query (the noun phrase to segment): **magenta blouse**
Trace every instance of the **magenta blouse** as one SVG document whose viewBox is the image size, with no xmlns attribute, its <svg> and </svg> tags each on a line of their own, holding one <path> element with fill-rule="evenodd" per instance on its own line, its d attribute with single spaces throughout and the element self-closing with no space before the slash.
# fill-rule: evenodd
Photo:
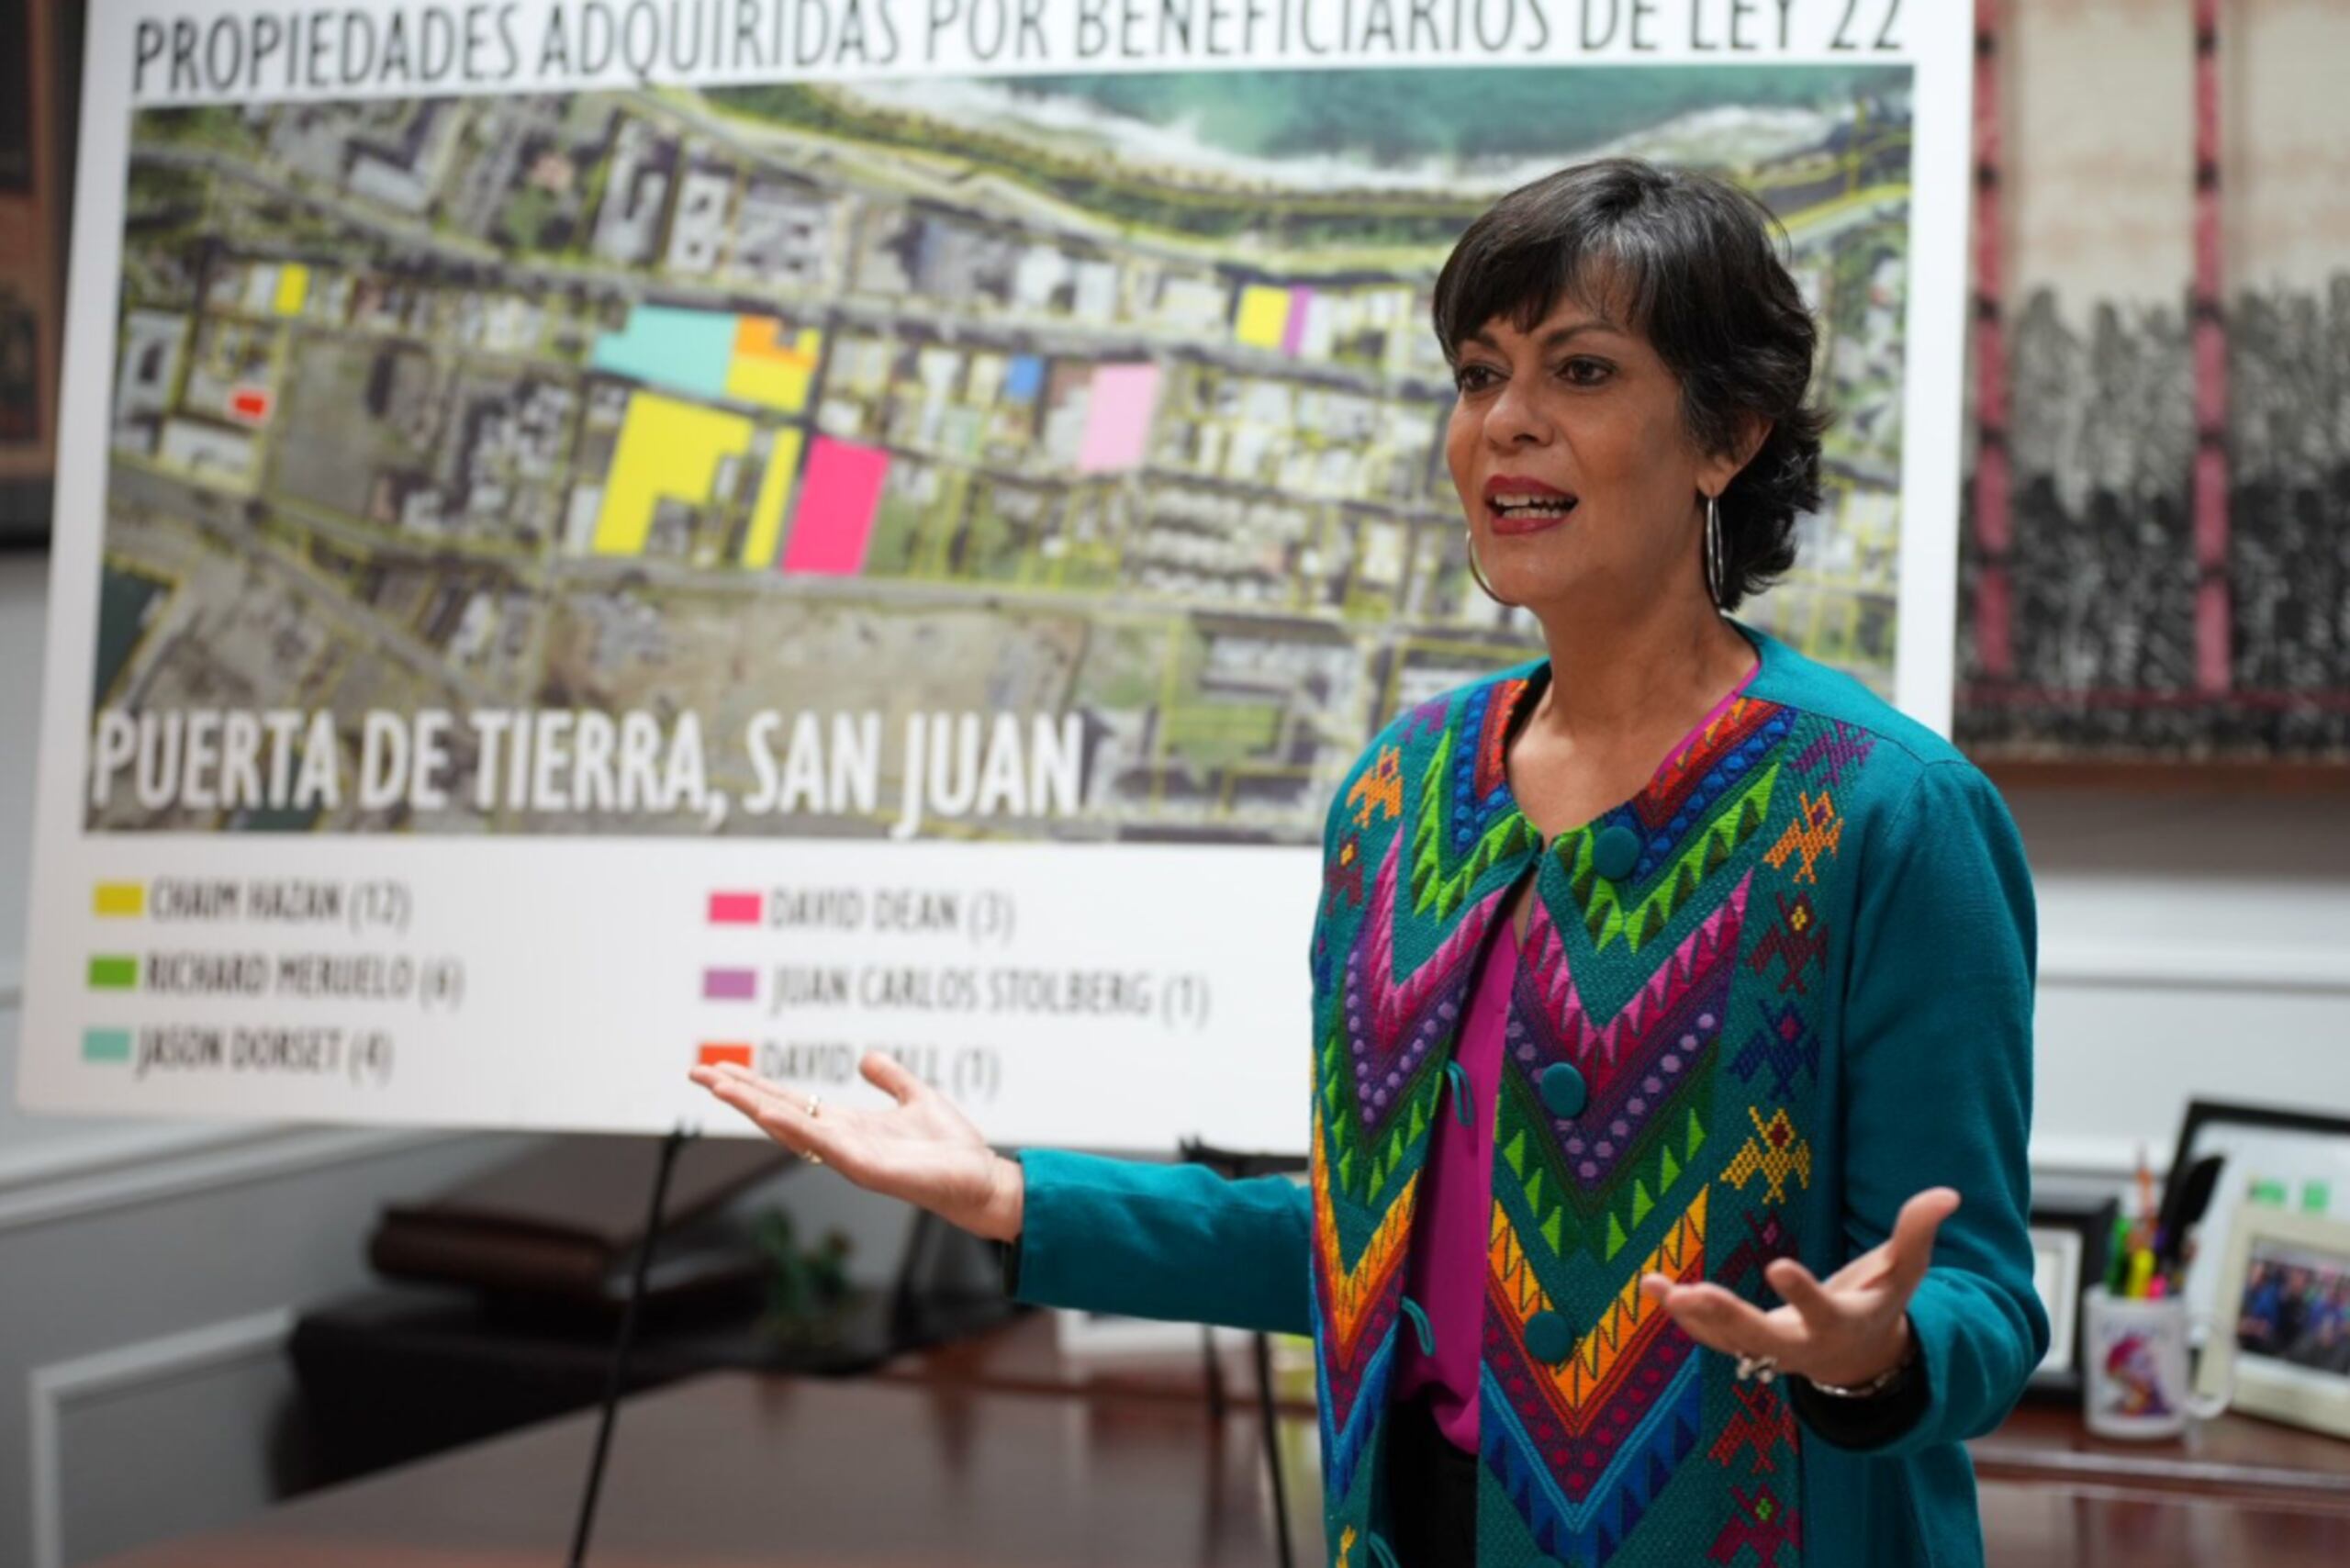
<svg viewBox="0 0 2350 1568">
<path fill-rule="evenodd" d="M 1455 1058 L 1465 1074 L 1470 1100 L 1467 1126 L 1461 1126 L 1449 1101 L 1460 1092 L 1461 1074 L 1455 1074 L 1444 1114 L 1431 1136 L 1431 1152 L 1423 1174 L 1415 1242 L 1407 1258 L 1404 1293 L 1426 1312 L 1436 1349 L 1426 1355 L 1409 1328 L 1399 1339 L 1401 1354 L 1393 1397 L 1404 1400 L 1428 1387 L 1431 1413 L 1445 1438 L 1472 1455 L 1478 1450 L 1479 1330 L 1482 1321 L 1492 1148 L 1510 991 L 1519 966 L 1515 922 L 1506 922 L 1493 942 L 1467 1013 Z"/>
<path fill-rule="evenodd" d="M 1447 1440 L 1470 1454 L 1477 1453 L 1480 1352 L 1494 1128 L 1510 995 L 1520 963 L 1515 922 L 1506 919 L 1489 948 L 1463 1023 L 1444 1113 L 1431 1135 L 1405 1274 L 1404 1295 L 1426 1315 L 1434 1352 L 1425 1352 L 1409 1325 L 1399 1339 L 1400 1357 L 1393 1397 L 1406 1401 L 1427 1389 L 1431 1414 Z M 1674 765 L 1744 691 L 1755 672 L 1751 669 L 1671 751 L 1660 772 Z M 1465 1081 L 1470 1103 L 1464 1122 L 1455 1103 Z"/>
</svg>

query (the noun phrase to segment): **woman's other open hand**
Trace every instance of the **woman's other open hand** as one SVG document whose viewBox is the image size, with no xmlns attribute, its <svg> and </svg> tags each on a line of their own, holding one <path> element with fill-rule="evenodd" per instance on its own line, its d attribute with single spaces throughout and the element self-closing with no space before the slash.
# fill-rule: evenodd
<svg viewBox="0 0 2350 1568">
<path fill-rule="evenodd" d="M 694 1068 L 692 1081 L 755 1122 L 775 1141 L 797 1154 L 819 1159 L 861 1187 L 907 1201 L 982 1238 L 1010 1242 L 1020 1234 L 1024 1188 L 1021 1165 L 992 1151 L 977 1127 L 952 1103 L 890 1056 L 868 1050 L 858 1064 L 862 1076 L 890 1095 L 894 1103 L 878 1111 L 825 1099 L 811 1116 L 809 1097 L 731 1063 Z"/>
<path fill-rule="evenodd" d="M 1698 1343 L 1727 1354 L 1774 1359 L 1779 1371 L 1841 1386 L 1863 1383 L 1897 1365 L 1908 1349 L 1908 1305 L 1930 1265 L 1936 1231 L 1961 1203 L 1957 1191 L 1942 1186 L 1915 1194 L 1904 1204 L 1889 1238 L 1820 1282 L 1793 1258 L 1776 1259 L 1764 1272 L 1785 1304 L 1764 1312 L 1713 1282 L 1681 1284 L 1662 1274 L 1650 1273 L 1641 1282 L 1642 1294 L 1663 1308 Z"/>
</svg>

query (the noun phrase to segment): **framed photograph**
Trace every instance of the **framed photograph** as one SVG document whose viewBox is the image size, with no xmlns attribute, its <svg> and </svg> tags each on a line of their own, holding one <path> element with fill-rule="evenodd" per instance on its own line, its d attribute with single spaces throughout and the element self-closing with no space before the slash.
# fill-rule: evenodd
<svg viewBox="0 0 2350 1568">
<path fill-rule="evenodd" d="M 0 50 L 0 192 L 27 192 L 34 186 L 34 109 L 38 82 L 31 32 L 33 19 L 28 0 L 0 0 L 0 38 L 8 47 Z"/>
<path fill-rule="evenodd" d="M 2219 1327 L 2200 1360 L 2198 1392 L 2214 1397 L 2233 1386 L 2232 1408 L 2338 1436 L 2350 1438 L 2350 1223 L 2256 1205 L 2242 1207 L 2230 1231 L 2219 1278 Z"/>
<path fill-rule="evenodd" d="M 73 145 L 72 117 L 79 98 L 73 77 L 78 66 L 85 0 L 0 0 L 0 550 L 45 547 L 51 527 L 57 390 Z"/>
<path fill-rule="evenodd" d="M 2186 1276 L 2185 1294 L 2192 1314 L 2224 1318 L 2228 1304 L 2221 1287 L 2224 1246 L 2243 1211 L 2252 1207 L 2350 1223 L 2350 1116 L 2199 1100 L 2188 1106 L 2170 1170 L 2181 1174 L 2204 1155 L 2220 1154 L 2224 1161 L 2209 1208 L 2197 1229 L 2198 1247 Z"/>
<path fill-rule="evenodd" d="M 2035 1254 L 2034 1282 L 2052 1327 L 2048 1352 L 2028 1385 L 2034 1395 L 2076 1395 L 2082 1385 L 2082 1315 L 2086 1289 L 2105 1277 L 2109 1260 L 2112 1224 L 2119 1208 L 2118 1200 L 2108 1198 L 2043 1198 L 2034 1203 L 2029 1229 Z"/>
</svg>

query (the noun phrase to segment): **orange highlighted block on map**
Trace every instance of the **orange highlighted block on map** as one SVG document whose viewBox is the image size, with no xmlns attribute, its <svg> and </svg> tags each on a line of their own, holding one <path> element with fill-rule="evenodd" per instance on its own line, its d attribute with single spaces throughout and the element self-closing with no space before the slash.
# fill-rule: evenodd
<svg viewBox="0 0 2350 1568">
<path fill-rule="evenodd" d="M 814 329 L 789 330 L 779 319 L 746 315 L 738 319 L 725 380 L 727 397 L 788 412 L 804 409 L 822 345 L 822 333 Z"/>
</svg>

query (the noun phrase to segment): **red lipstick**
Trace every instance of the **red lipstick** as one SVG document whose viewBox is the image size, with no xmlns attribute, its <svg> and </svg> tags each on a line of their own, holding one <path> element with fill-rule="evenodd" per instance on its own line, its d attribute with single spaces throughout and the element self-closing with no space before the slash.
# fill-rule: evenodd
<svg viewBox="0 0 2350 1568">
<path fill-rule="evenodd" d="M 1501 535 L 1528 534 L 1557 526 L 1574 510 L 1579 498 L 1570 492 L 1533 478 L 1505 475 L 1490 477 L 1482 492 L 1493 532 Z"/>
</svg>

